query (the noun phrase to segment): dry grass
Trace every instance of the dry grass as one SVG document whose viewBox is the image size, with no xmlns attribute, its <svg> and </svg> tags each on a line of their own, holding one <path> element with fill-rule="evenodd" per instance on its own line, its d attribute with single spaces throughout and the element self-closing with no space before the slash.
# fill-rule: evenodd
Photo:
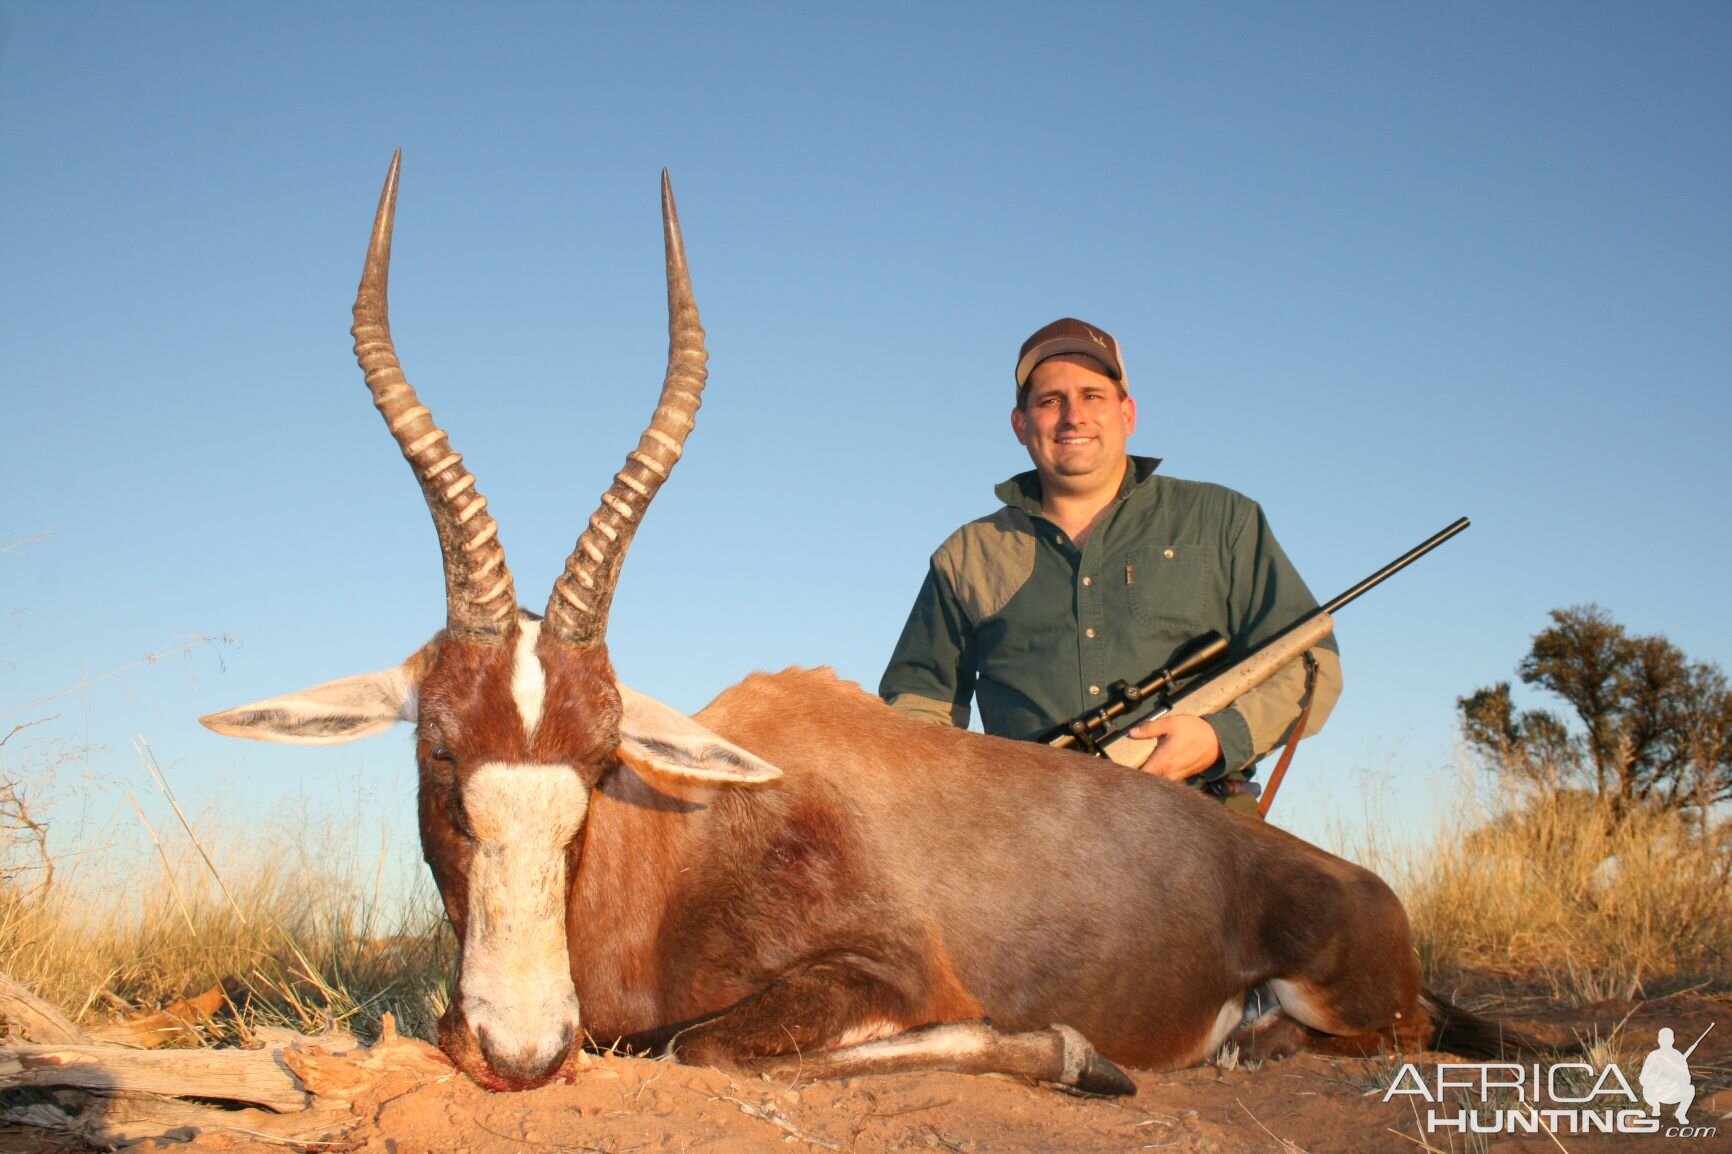
<svg viewBox="0 0 1732 1154">
<path fill-rule="evenodd" d="M 1732 989 L 1732 864 L 1726 824 L 1704 825 L 1675 811 L 1637 809 L 1616 817 L 1589 796 L 1568 793 L 1511 800 L 1496 808 L 1467 808 L 1454 814 L 1428 847 L 1374 847 L 1366 859 L 1396 886 L 1407 905 L 1428 977 L 1445 982 L 1462 970 L 1490 971 L 1538 984 L 1552 999 L 1570 1004 L 1658 996 L 1685 988 Z"/>
<path fill-rule="evenodd" d="M 87 1025 L 123 1015 L 128 1007 L 156 1008 L 223 983 L 233 1011 L 208 1032 L 212 1041 L 262 1025 L 285 1025 L 315 1032 L 332 1020 L 365 1037 L 375 1036 L 382 1013 L 392 1012 L 403 1032 L 429 1038 L 444 1003 L 454 943 L 426 886 L 403 897 L 383 897 L 380 863 L 363 863 L 357 854 L 332 853 L 331 846 L 357 843 L 353 830 L 337 830 L 302 813 L 283 818 L 274 829 L 235 831 L 191 838 L 185 830 L 163 831 L 158 849 L 141 854 L 110 849 L 84 858 L 45 892 L 0 881 L 0 969 Z"/>
</svg>

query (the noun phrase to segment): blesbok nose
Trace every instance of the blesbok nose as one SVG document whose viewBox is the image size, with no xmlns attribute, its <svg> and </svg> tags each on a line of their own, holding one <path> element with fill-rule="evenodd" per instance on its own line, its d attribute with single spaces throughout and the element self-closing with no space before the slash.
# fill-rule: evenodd
<svg viewBox="0 0 1732 1154">
<path fill-rule="evenodd" d="M 484 1027 L 476 1029 L 476 1039 L 483 1058 L 491 1071 L 511 1084 L 513 1089 L 527 1089 L 546 1081 L 558 1072 L 569 1056 L 576 1039 L 576 1027 L 568 1022 L 527 1044 L 519 1040 L 498 1038 Z"/>
</svg>

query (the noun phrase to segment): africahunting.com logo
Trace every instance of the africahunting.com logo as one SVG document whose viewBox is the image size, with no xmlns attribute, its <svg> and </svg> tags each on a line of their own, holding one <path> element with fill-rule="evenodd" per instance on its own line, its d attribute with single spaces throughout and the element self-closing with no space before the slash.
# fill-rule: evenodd
<svg viewBox="0 0 1732 1154">
<path fill-rule="evenodd" d="M 1691 1054 L 1713 1028 L 1713 1023 L 1682 1053 L 1674 1045 L 1674 1033 L 1669 1027 L 1658 1030 L 1657 1046 L 1644 1060 L 1637 1078 L 1638 1094 L 1615 1061 L 1600 1067 L 1582 1060 L 1549 1064 L 1489 1063 L 1440 1063 L 1429 1080 L 1414 1063 L 1402 1064 L 1382 1099 L 1386 1103 L 1402 1097 L 1419 1113 L 1426 1134 L 1655 1134 L 1677 1138 L 1714 1138 L 1718 1128 L 1699 1119 L 1693 1124 L 1687 1114 L 1696 1094 L 1687 1062 Z"/>
</svg>

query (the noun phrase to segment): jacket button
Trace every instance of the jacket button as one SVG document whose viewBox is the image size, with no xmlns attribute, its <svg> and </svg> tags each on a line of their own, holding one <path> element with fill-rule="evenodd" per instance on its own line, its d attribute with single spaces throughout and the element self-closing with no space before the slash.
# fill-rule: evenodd
<svg viewBox="0 0 1732 1154">
<path fill-rule="evenodd" d="M 1093 627 L 1086 629 L 1085 633 L 1086 637 L 1092 639 L 1096 637 L 1096 631 Z"/>
<path fill-rule="evenodd" d="M 1173 559 L 1175 555 L 1175 550 L 1168 548 L 1163 551 L 1163 557 L 1166 559 Z"/>
<path fill-rule="evenodd" d="M 1092 576 L 1084 576 L 1081 583 L 1085 586 L 1092 586 Z"/>
<path fill-rule="evenodd" d="M 1091 696 L 1097 696 L 1100 694 L 1100 690 L 1098 686 L 1091 685 L 1088 691 Z"/>
</svg>

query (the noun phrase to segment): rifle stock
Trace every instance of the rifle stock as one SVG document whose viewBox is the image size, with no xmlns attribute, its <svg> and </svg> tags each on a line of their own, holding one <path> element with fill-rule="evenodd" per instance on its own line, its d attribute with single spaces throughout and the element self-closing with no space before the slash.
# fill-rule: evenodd
<svg viewBox="0 0 1732 1154">
<path fill-rule="evenodd" d="M 1154 716 L 1170 714 L 1200 716 L 1218 712 L 1264 682 L 1327 637 L 1334 627 L 1333 616 L 1320 611 L 1302 619 L 1266 644 L 1221 672 L 1189 687 L 1173 699 L 1170 708 L 1159 711 Z M 1113 762 L 1132 767 L 1139 767 L 1158 745 L 1156 740 L 1120 736 L 1103 744 L 1103 751 Z"/>
<path fill-rule="evenodd" d="M 1329 614 L 1320 612 L 1302 620 L 1268 644 L 1220 673 L 1187 690 L 1175 699 L 1172 713 L 1200 716 L 1224 709 L 1244 694 L 1257 687 L 1307 650 L 1317 645 L 1334 630 L 1334 619 Z"/>
</svg>

